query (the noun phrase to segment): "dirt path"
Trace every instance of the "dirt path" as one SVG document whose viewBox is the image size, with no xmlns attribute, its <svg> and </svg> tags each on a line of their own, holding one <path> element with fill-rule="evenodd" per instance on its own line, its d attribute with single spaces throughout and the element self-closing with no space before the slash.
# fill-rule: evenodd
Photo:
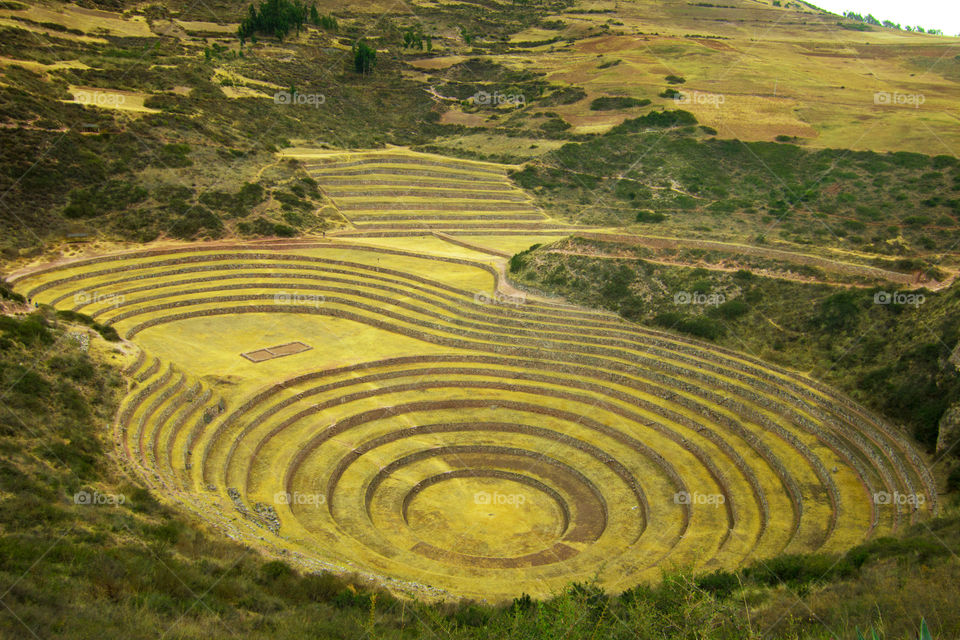
<svg viewBox="0 0 960 640">
<path fill-rule="evenodd" d="M 810 266 L 837 273 L 881 279 L 902 286 L 915 288 L 924 287 L 933 290 L 938 290 L 950 285 L 958 274 L 951 272 L 949 277 L 942 282 L 933 281 L 919 282 L 916 274 L 902 273 L 868 265 L 845 262 L 787 250 L 706 240 L 623 234 L 612 234 L 581 232 L 573 234 L 577 237 L 604 242 L 615 242 L 657 249 L 682 249 L 686 248 L 721 251 L 749 255 Z"/>
<path fill-rule="evenodd" d="M 875 286 L 861 283 L 850 283 L 822 280 L 781 272 L 757 269 L 749 269 L 756 275 L 810 284 L 821 284 L 831 286 L 846 287 L 869 288 Z M 735 272 L 742 268 L 726 267 L 708 264 L 696 264 L 679 261 L 673 261 L 658 259 L 642 258 L 642 261 L 660 265 L 693 268 L 702 268 L 712 271 Z M 599 254 L 556 249 L 547 251 L 549 253 L 580 256 L 601 259 L 633 259 L 633 256 L 622 256 L 607 254 Z"/>
<path fill-rule="evenodd" d="M 432 233 L 433 236 L 452 244 L 476 251 L 502 258 L 508 259 L 512 256 L 508 253 L 485 247 L 459 239 L 442 232 L 434 231 Z"/>
</svg>

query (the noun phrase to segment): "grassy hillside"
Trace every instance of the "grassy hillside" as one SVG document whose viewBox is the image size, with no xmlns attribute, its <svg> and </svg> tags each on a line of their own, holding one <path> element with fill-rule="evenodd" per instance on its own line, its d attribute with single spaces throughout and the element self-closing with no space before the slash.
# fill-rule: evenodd
<svg viewBox="0 0 960 640">
<path fill-rule="evenodd" d="M 168 39 L 114 38 L 109 46 L 65 42 L 60 55 L 82 61 L 84 69 L 45 70 L 3 66 L 5 81 L 0 90 L 4 128 L 2 183 L 9 215 L 3 218 L 8 257 L 45 239 L 108 237 L 145 241 L 161 237 L 185 238 L 236 235 L 288 235 L 343 224 L 296 163 L 280 164 L 271 154 L 290 138 L 329 139 L 339 145 L 359 146 L 420 141 L 429 135 L 433 120 L 429 98 L 409 89 L 385 61 L 381 75 L 371 79 L 349 78 L 343 51 L 320 52 L 311 59 L 281 64 L 250 49 L 242 59 L 233 51 L 206 58 L 196 42 L 189 48 Z M 317 86 L 312 70 L 321 65 L 347 78 L 319 109 L 303 105 L 276 105 L 272 95 L 281 88 Z M 93 99 L 107 105 L 127 97 L 120 90 L 145 91 L 147 114 L 75 103 L 71 98 L 71 86 L 94 86 Z M 60 43 L 38 50 L 28 35 L 9 29 L 0 55 L 48 60 Z M 229 97 L 223 92 L 250 82 L 249 97 Z M 376 125 L 360 128 L 351 125 L 359 121 Z"/>
<path fill-rule="evenodd" d="M 936 264 L 942 252 L 954 251 L 960 232 L 960 164 L 953 156 L 823 150 L 813 151 L 782 143 L 747 143 L 718 139 L 685 111 L 652 113 L 626 122 L 590 142 L 570 144 L 542 156 L 512 176 L 520 185 L 537 194 L 542 205 L 585 223 L 627 226 L 635 233 L 738 239 L 759 245 L 776 241 L 893 256 L 924 256 Z"/>
<path fill-rule="evenodd" d="M 402 16 L 350 15 L 331 29 L 312 25 L 282 41 L 264 36 L 242 47 L 236 35 L 237 7 L 227 9 L 221 22 L 189 22 L 190 16 L 152 7 L 106 21 L 107 33 L 83 37 L 57 29 L 41 37 L 27 28 L 37 7 L 13 2 L 0 11 L 2 24 L 0 106 L 4 155 L 0 159 L 0 183 L 9 215 L 3 218 L 5 257 L 11 258 L 51 240 L 88 240 L 99 237 L 143 242 L 159 238 L 216 238 L 226 236 L 286 236 L 342 226 L 344 222 L 295 162 L 279 163 L 272 153 L 301 141 L 336 148 L 423 144 L 441 134 L 461 133 L 463 125 L 439 122 L 447 106 L 428 93 L 426 80 L 408 69 L 402 35 L 410 20 Z M 456 28 L 497 40 L 535 23 L 564 5 L 541 4 L 529 9 L 491 13 L 471 5 L 425 8 L 423 20 L 447 26 L 436 40 L 437 52 L 464 43 Z M 532 72 L 512 73 L 495 63 L 459 65 L 442 73 L 450 80 L 438 88 L 466 97 L 484 89 L 503 90 L 506 82 L 519 82 L 517 90 L 547 96 L 558 89 Z M 363 38 L 380 50 L 374 74 L 355 74 L 349 47 Z M 71 9 L 41 14 L 82 34 L 89 23 Z M 277 103 L 277 92 L 303 97 L 303 102 Z"/>
<path fill-rule="evenodd" d="M 35 250 L 47 240 L 192 238 L 286 235 L 340 227 L 346 223 L 294 166 L 276 166 L 275 149 L 304 142 L 335 148 L 410 145 L 491 159 L 525 160 L 555 150 L 519 177 L 530 188 L 546 187 L 543 202 L 581 220 L 630 225 L 638 208 L 673 214 L 668 224 L 686 232 L 717 227 L 710 216 L 737 219 L 731 230 L 752 241 L 777 234 L 789 239 L 885 253 L 940 253 L 956 240 L 955 167 L 948 157 L 954 128 L 947 121 L 959 62 L 947 54 L 952 39 L 864 25 L 825 14 L 805 4 L 734 0 L 721 6 L 673 0 L 653 3 L 428 3 L 386 12 L 376 2 L 318 8 L 337 17 L 333 26 L 309 25 L 280 39 L 264 33 L 242 47 L 235 31 L 245 9 L 233 5 L 137 7 L 108 2 L 97 23 L 75 8 L 14 2 L 0 7 L 0 120 L 4 124 L 0 182 L 8 215 L 3 218 L 6 258 Z M 678 105 L 678 101 L 721 141 L 645 134 L 635 117 Z M 875 156 L 829 150 L 811 153 L 780 144 L 744 146 L 731 140 L 773 140 L 777 137 L 823 149 L 911 150 L 928 156 Z M 350 47 L 363 39 L 379 52 L 373 74 L 354 73 Z M 923 105 L 875 104 L 875 92 L 924 97 Z M 619 186 L 599 180 L 635 163 L 640 149 L 647 160 Z M 847 65 L 852 58 L 883 72 L 872 85 Z M 756 58 L 748 35 L 765 32 L 764 46 L 783 53 Z M 556 149 L 561 142 L 583 141 L 609 130 L 612 134 L 581 148 Z M 291 91 L 313 102 L 277 104 L 274 94 Z M 774 58 L 796 70 L 782 83 Z M 842 86 L 823 92 L 823 76 Z M 594 161 L 614 151 L 599 171 Z"/>
</svg>

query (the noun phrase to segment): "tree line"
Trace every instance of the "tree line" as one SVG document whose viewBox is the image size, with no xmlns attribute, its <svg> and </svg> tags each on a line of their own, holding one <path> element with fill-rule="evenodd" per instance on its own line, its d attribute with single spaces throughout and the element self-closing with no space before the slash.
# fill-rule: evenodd
<svg viewBox="0 0 960 640">
<path fill-rule="evenodd" d="M 257 6 L 249 5 L 247 16 L 242 20 L 238 29 L 238 35 L 243 45 L 248 39 L 255 43 L 257 34 L 275 37 L 282 41 L 293 28 L 299 36 L 304 24 L 312 24 L 330 31 L 336 31 L 338 27 L 336 19 L 331 15 L 321 15 L 314 4 L 308 5 L 300 0 L 265 0 Z"/>
<path fill-rule="evenodd" d="M 941 29 L 925 29 L 919 26 L 902 26 L 889 20 L 879 20 L 871 14 L 864 16 L 858 13 L 852 11 L 843 13 L 843 17 L 859 22 L 875 26 L 879 26 L 898 29 L 910 32 L 925 33 L 933 35 L 944 35 Z"/>
<path fill-rule="evenodd" d="M 242 20 L 237 32 L 242 46 L 248 39 L 255 44 L 257 34 L 272 36 L 282 41 L 294 28 L 299 36 L 304 24 L 311 24 L 329 31 L 337 31 L 338 24 L 334 16 L 320 14 L 314 4 L 307 5 L 300 0 L 264 0 L 259 6 L 249 5 L 247 16 Z M 357 73 L 366 74 L 371 72 L 376 62 L 376 49 L 361 41 L 355 42 L 352 48 L 354 68 Z M 430 46 L 428 38 L 428 51 Z"/>
</svg>

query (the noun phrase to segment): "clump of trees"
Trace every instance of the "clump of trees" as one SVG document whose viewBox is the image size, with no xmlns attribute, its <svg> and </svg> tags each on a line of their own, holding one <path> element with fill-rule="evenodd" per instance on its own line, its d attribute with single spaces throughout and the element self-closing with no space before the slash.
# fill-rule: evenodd
<svg viewBox="0 0 960 640">
<path fill-rule="evenodd" d="M 599 111 L 612 110 L 646 106 L 652 103 L 649 99 L 638 99 L 630 97 L 616 96 L 611 97 L 600 97 L 593 100 L 590 105 L 590 110 Z"/>
<path fill-rule="evenodd" d="M 466 27 L 462 25 L 457 25 L 461 36 L 466 44 L 471 44 L 475 36 L 468 31 Z"/>
<path fill-rule="evenodd" d="M 371 72 L 376 62 L 376 50 L 361 40 L 354 43 L 352 50 L 353 54 L 355 71 L 364 75 Z"/>
<path fill-rule="evenodd" d="M 313 4 L 309 6 L 300 0 L 265 0 L 256 7 L 252 4 L 248 7 L 248 14 L 242 21 L 237 31 L 242 45 L 248 39 L 255 42 L 256 34 L 265 34 L 283 40 L 293 28 L 299 35 L 304 25 L 310 23 L 330 31 L 336 31 L 338 27 L 337 20 L 332 16 L 321 15 Z"/>
<path fill-rule="evenodd" d="M 261 2 L 258 8 L 251 4 L 248 9 L 248 14 L 242 21 L 238 29 L 238 34 L 242 43 L 249 38 L 254 40 L 257 33 L 268 34 L 282 40 L 293 27 L 299 34 L 309 15 L 309 8 L 299 0 L 266 0 Z"/>
<path fill-rule="evenodd" d="M 428 36 L 424 36 L 421 25 L 418 25 L 407 30 L 403 33 L 404 48 L 416 48 L 420 50 L 425 50 L 432 51 L 432 39 Z"/>
<path fill-rule="evenodd" d="M 333 15 L 323 15 L 318 12 L 315 5 L 311 5 L 310 10 L 310 22 L 315 25 L 320 27 L 328 31 L 338 31 L 338 24 Z"/>
</svg>

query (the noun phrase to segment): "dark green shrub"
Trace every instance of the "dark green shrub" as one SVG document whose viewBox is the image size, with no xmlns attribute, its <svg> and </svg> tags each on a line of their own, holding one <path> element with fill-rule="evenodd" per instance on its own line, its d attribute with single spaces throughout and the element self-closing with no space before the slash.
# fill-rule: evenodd
<svg viewBox="0 0 960 640">
<path fill-rule="evenodd" d="M 659 326 L 707 339 L 714 340 L 720 337 L 724 332 L 723 327 L 714 319 L 704 316 L 688 316 L 680 312 L 664 312 L 654 317 L 653 322 Z"/>
<path fill-rule="evenodd" d="M 490 610 L 474 603 L 466 603 L 458 608 L 454 613 L 452 617 L 457 626 L 462 627 L 483 627 L 489 622 L 492 615 Z"/>
<path fill-rule="evenodd" d="M 559 133 L 567 130 L 571 128 L 570 124 L 561 118 L 552 118 L 540 125 L 540 130 L 541 130 L 547 133 Z"/>
<path fill-rule="evenodd" d="M 815 321 L 822 327 L 832 331 L 849 329 L 855 323 L 859 313 L 859 304 L 858 293 L 851 291 L 844 291 L 832 295 L 821 302 Z"/>
<path fill-rule="evenodd" d="M 187 155 L 190 151 L 190 145 L 183 143 L 171 143 L 165 145 L 159 149 L 155 155 L 150 157 L 153 165 L 162 168 L 182 168 L 192 166 L 192 161 Z"/>
<path fill-rule="evenodd" d="M 609 307 L 616 308 L 616 302 L 628 295 L 630 292 L 629 285 L 635 280 L 636 275 L 628 266 L 622 265 L 606 275 L 605 282 L 600 289 L 600 293 L 604 301 Z"/>
<path fill-rule="evenodd" d="M 947 482 L 947 486 L 948 490 L 953 491 L 960 491 L 960 466 L 957 466 L 952 470 L 948 476 Z"/>
<path fill-rule="evenodd" d="M 749 305 L 745 302 L 738 299 L 734 299 L 725 302 L 717 306 L 711 313 L 728 320 L 733 320 L 746 314 L 749 310 Z"/>
<path fill-rule="evenodd" d="M 522 270 L 526 263 L 526 256 L 541 246 L 540 242 L 532 245 L 527 249 L 512 256 L 509 262 L 509 268 L 511 273 L 516 273 Z"/>
<path fill-rule="evenodd" d="M 294 571 L 290 566 L 283 562 L 278 560 L 267 562 L 261 566 L 261 573 L 266 580 L 271 582 L 283 577 L 293 575 Z"/>
<path fill-rule="evenodd" d="M 326 572 L 304 575 L 300 581 L 300 588 L 306 598 L 314 602 L 322 602 L 332 600 L 338 593 L 344 589 L 344 580 L 334 574 Z"/>
<path fill-rule="evenodd" d="M 42 316 L 34 314 L 24 319 L 18 319 L 7 316 L 0 316 L 0 330 L 4 335 L 25 345 L 48 345 L 53 343 L 54 338 Z"/>
<path fill-rule="evenodd" d="M 223 234 L 223 223 L 219 218 L 204 207 L 198 205 L 187 208 L 185 212 L 178 217 L 170 227 L 169 232 L 172 236 L 183 239 L 191 239 L 200 235 L 204 235 L 216 238 Z"/>
<path fill-rule="evenodd" d="M 181 526 L 177 521 L 169 520 L 158 525 L 144 527 L 144 533 L 147 537 L 164 544 L 175 544 L 179 538 L 181 533 Z"/>
<path fill-rule="evenodd" d="M 736 573 L 729 572 L 721 570 L 717 570 L 712 573 L 702 575 L 696 578 L 696 585 L 701 589 L 719 598 L 724 598 L 729 596 L 740 587 L 740 582 Z"/>
<path fill-rule="evenodd" d="M 586 93 L 581 87 L 565 86 L 555 90 L 549 95 L 540 100 L 539 104 L 543 106 L 557 106 L 573 104 L 587 97 Z"/>
<path fill-rule="evenodd" d="M 708 279 L 701 279 L 692 283 L 690 286 L 691 292 L 704 294 L 709 293 L 713 288 L 713 282 Z M 697 277 L 702 274 L 699 274 L 696 269 L 691 275 Z"/>
<path fill-rule="evenodd" d="M 776 586 L 783 583 L 793 587 L 801 587 L 830 580 L 836 577 L 844 577 L 852 574 L 855 568 L 849 561 L 827 554 L 807 554 L 805 555 L 782 555 L 760 562 L 755 563 L 743 570 L 743 574 L 755 583 L 770 586 Z"/>
<path fill-rule="evenodd" d="M 630 97 L 601 97 L 593 100 L 590 105 L 590 109 L 596 111 L 613 110 L 647 106 L 652 102 L 648 99 L 638 99 Z"/>
<path fill-rule="evenodd" d="M 339 609 L 353 608 L 357 608 L 365 610 L 369 610 L 371 601 L 371 597 L 369 594 L 348 589 L 344 589 L 336 594 L 331 603 Z"/>
<path fill-rule="evenodd" d="M 146 199 L 148 194 L 145 189 L 134 184 L 119 180 L 110 180 L 102 185 L 85 189 L 78 189 L 69 193 L 69 203 L 63 210 L 64 216 L 73 219 L 82 219 L 96 217 L 110 212 L 122 210 L 134 204 L 139 203 Z"/>
<path fill-rule="evenodd" d="M 663 213 L 645 209 L 637 212 L 635 220 L 639 223 L 657 223 L 665 221 L 667 219 L 667 215 Z"/>
</svg>

